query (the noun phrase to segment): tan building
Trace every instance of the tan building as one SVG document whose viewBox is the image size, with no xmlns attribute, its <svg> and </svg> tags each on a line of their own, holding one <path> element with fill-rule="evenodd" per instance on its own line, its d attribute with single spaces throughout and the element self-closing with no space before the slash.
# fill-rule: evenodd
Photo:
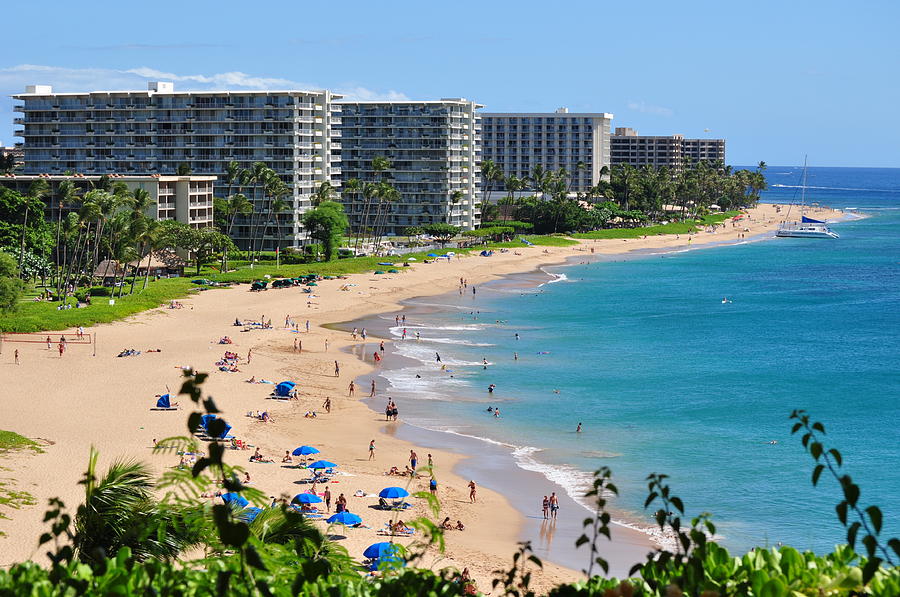
<svg viewBox="0 0 900 597">
<path fill-rule="evenodd" d="M 725 139 L 685 139 L 683 135 L 659 136 L 643 136 L 633 129 L 621 127 L 616 129 L 611 138 L 611 153 L 610 157 L 612 165 L 629 164 L 636 167 L 648 165 L 658 168 L 665 167 L 675 171 L 680 171 L 689 164 L 701 161 L 712 162 L 718 161 L 725 162 Z"/>
<path fill-rule="evenodd" d="M 144 176 L 122 175 L 113 174 L 108 176 L 112 182 L 123 181 L 130 190 L 141 189 L 146 190 L 153 201 L 147 215 L 158 220 L 176 220 L 190 225 L 196 229 L 213 225 L 213 184 L 217 177 L 196 175 L 176 176 L 150 175 Z M 34 180 L 45 180 L 50 184 L 51 194 L 47 200 L 47 217 L 53 220 L 57 219 L 57 191 L 59 183 L 65 180 L 71 180 L 77 186 L 80 195 L 89 190 L 100 180 L 101 176 L 79 175 L 59 175 L 41 174 L 29 175 L 12 174 L 0 176 L 0 184 L 22 193 L 26 193 Z"/>
</svg>

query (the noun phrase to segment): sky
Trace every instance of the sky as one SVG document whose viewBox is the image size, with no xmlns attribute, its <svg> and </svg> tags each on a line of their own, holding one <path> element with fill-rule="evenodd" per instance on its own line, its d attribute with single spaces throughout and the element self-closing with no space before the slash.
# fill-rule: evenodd
<svg viewBox="0 0 900 597">
<path fill-rule="evenodd" d="M 900 38 L 895 31 L 900 15 L 900 2 L 892 1 L 659 1 L 530 2 L 452 1 L 313 2 L 272 0 L 261 4 L 198 0 L 158 0 L 148 3 L 47 0 L 43 2 L 8 1 L 0 5 L 4 52 L 0 53 L 0 143 L 13 143 L 13 95 L 29 84 L 52 84 L 55 90 L 146 89 L 146 81 L 173 80 L 177 89 L 330 89 L 358 99 L 434 99 L 463 96 L 485 105 L 485 111 L 552 111 L 563 105 L 573 111 L 614 113 L 613 126 L 628 126 L 644 134 L 726 138 L 729 164 L 799 165 L 806 154 L 813 166 L 900 167 Z"/>
</svg>

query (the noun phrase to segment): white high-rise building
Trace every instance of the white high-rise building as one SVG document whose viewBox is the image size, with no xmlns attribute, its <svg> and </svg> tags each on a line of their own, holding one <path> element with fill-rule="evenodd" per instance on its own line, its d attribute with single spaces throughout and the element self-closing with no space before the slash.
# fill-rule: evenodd
<svg viewBox="0 0 900 597">
<path fill-rule="evenodd" d="M 478 224 L 480 217 L 480 117 L 477 111 L 482 105 L 460 98 L 431 101 L 340 101 L 342 122 L 339 130 L 342 137 L 341 167 L 343 185 L 343 199 L 350 223 L 355 230 L 374 226 L 372 210 L 367 210 L 364 197 L 346 192 L 347 180 L 357 179 L 363 182 L 376 182 L 385 177 L 400 193 L 400 200 L 383 205 L 384 211 L 378 225 L 384 235 L 401 235 L 405 227 L 439 223 L 445 223 L 471 230 Z M 382 174 L 372 169 L 373 158 L 382 156 L 391 161 L 391 168 Z"/>
<path fill-rule="evenodd" d="M 263 162 L 276 171 L 289 187 L 290 194 L 282 198 L 291 207 L 282 213 L 271 215 L 271 203 L 256 184 L 239 189 L 254 203 L 258 216 L 238 218 L 232 235 L 238 245 L 246 248 L 255 237 L 264 249 L 300 245 L 306 239 L 298 217 L 311 206 L 310 195 L 324 180 L 338 185 L 340 133 L 332 128 L 340 124 L 339 107 L 332 102 L 342 96 L 325 91 L 176 91 L 172 82 L 151 82 L 146 91 L 101 91 L 55 94 L 49 85 L 27 86 L 26 93 L 13 96 L 18 102 L 13 109 L 23 114 L 15 119 L 16 135 L 23 138 L 24 162 L 22 174 L 62 174 L 67 172 L 95 175 L 116 173 L 127 175 L 175 175 L 183 165 L 195 174 L 216 175 L 215 189 L 217 197 L 226 197 L 240 190 L 227 179 L 227 164 L 235 160 L 241 168 L 249 168 L 256 162 Z"/>
<path fill-rule="evenodd" d="M 602 168 L 610 166 L 610 129 L 613 113 L 571 113 L 564 107 L 553 113 L 482 113 L 483 132 L 482 153 L 483 160 L 493 160 L 506 176 L 514 175 L 520 178 L 528 177 L 534 166 L 541 165 L 547 170 L 565 169 L 572 178 L 571 192 L 585 192 L 600 181 Z"/>
</svg>

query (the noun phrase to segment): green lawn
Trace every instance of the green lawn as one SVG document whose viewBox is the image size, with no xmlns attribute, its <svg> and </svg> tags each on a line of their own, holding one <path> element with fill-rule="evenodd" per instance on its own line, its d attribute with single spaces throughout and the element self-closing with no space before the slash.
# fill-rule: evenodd
<svg viewBox="0 0 900 597">
<path fill-rule="evenodd" d="M 572 238 L 585 239 L 627 239 L 666 234 L 688 234 L 698 231 L 700 227 L 722 222 L 739 214 L 738 210 L 715 214 L 703 217 L 699 221 L 673 222 L 666 224 L 646 227 L 630 228 L 617 228 L 600 230 L 584 233 L 571 234 Z"/>
<path fill-rule="evenodd" d="M 78 309 L 56 310 L 58 303 L 27 301 L 21 303 L 17 312 L 0 314 L 0 331 L 9 332 L 34 332 L 48 330 L 62 330 L 80 326 L 89 326 L 96 323 L 104 323 L 120 319 L 139 312 L 154 308 L 171 300 L 186 296 L 195 285 L 191 284 L 190 278 L 170 278 L 152 281 L 144 292 L 115 299 L 115 305 L 109 305 L 109 297 L 93 297 L 91 306 Z"/>
<path fill-rule="evenodd" d="M 488 244 L 486 248 L 520 248 L 526 246 L 519 238 L 524 238 L 536 246 L 555 247 L 560 247 L 573 246 L 578 244 L 578 242 L 560 235 L 516 235 L 515 240 L 507 242 L 492 242 Z"/>
<path fill-rule="evenodd" d="M 0 430 L 0 458 L 9 456 L 16 452 L 28 450 L 33 453 L 44 453 L 38 443 L 34 441 L 10 431 Z M 37 502 L 29 492 L 13 489 L 13 479 L 0 478 L 0 508 L 5 508 L 19 509 L 24 506 L 33 505 Z M 8 519 L 3 510 L 0 509 L 0 518 Z M 0 470 L 9 470 L 1 465 Z M 5 535 L 1 531 L 0 536 Z"/>
</svg>

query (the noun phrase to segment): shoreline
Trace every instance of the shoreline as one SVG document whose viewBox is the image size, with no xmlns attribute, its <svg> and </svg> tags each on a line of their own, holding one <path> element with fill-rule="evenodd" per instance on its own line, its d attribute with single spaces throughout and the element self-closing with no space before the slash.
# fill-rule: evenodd
<svg viewBox="0 0 900 597">
<path fill-rule="evenodd" d="M 276 459 L 286 450 L 304 443 L 320 447 L 325 457 L 341 464 L 340 489 L 374 530 L 382 521 L 363 499 L 349 497 L 356 488 L 369 493 L 390 483 L 380 473 L 391 465 L 402 466 L 412 444 L 403 439 L 404 432 L 376 417 L 362 399 L 347 400 L 345 381 L 372 374 L 373 367 L 339 351 L 359 345 L 324 325 L 400 310 L 399 301 L 452 291 L 461 275 L 479 283 L 587 257 L 589 247 L 599 248 L 598 256 L 620 256 L 634 249 L 664 249 L 677 244 L 664 236 L 622 241 L 588 241 L 566 248 L 523 247 L 488 259 L 473 256 L 447 263 L 419 264 L 395 276 L 351 275 L 349 280 L 324 281 L 312 296 L 285 289 L 249 294 L 246 285 L 187 298 L 183 310 L 158 308 L 113 323 L 98 325 L 104 341 L 96 358 L 74 346 L 63 360 L 54 357 L 35 344 L 22 349 L 23 366 L 12 365 L 4 351 L 2 366 L 12 388 L 35 388 L 35 379 L 46 380 L 42 389 L 11 403 L 3 425 L 25 436 L 48 438 L 55 443 L 44 454 L 10 462 L 16 488 L 33 493 L 38 505 L 11 513 L 10 520 L 0 520 L 4 558 L 0 565 L 39 556 L 35 539 L 44 527 L 41 519 L 46 498 L 59 495 L 72 509 L 80 500 L 79 480 L 92 444 L 101 451 L 100 470 L 121 454 L 147 461 L 157 473 L 174 464 L 171 456 L 151 453 L 152 439 L 183 434 L 185 413 L 148 413 L 153 396 L 178 385 L 181 365 L 212 373 L 203 390 L 214 397 L 238 435 Z M 492 570 L 508 566 L 525 520 L 502 494 L 479 489 L 479 505 L 469 507 L 464 478 L 452 473 L 463 458 L 449 452 L 433 451 L 439 476 L 439 496 L 452 520 L 463 519 L 468 528 L 464 533 L 448 532 L 446 558 L 435 558 L 431 566 L 469 566 L 480 587 L 488 587 Z M 275 496 L 301 490 L 295 469 L 251 463 L 243 465 L 261 489 Z M 299 403 L 275 403 L 264 399 L 272 388 L 243 382 L 252 375 L 258 378 L 299 380 L 302 398 Z M 253 364 L 242 364 L 239 375 L 215 371 L 211 363 L 227 348 L 243 355 L 253 349 Z M 237 317 L 254 319 L 265 313 L 278 329 L 241 333 L 229 324 Z M 579 572 L 549 565 L 539 577 L 546 585 L 579 579 Z M 374 532 L 352 532 L 343 541 L 353 556 L 375 538 Z M 279 325 L 283 313 L 291 314 L 302 327 L 304 318 L 311 320 L 311 332 L 295 334 Z M 160 348 L 162 352 L 118 359 L 114 354 L 123 347 Z M 377 438 L 379 454 L 376 472 L 364 457 L 369 436 Z M 334 399 L 333 413 L 304 420 L 304 410 L 319 410 L 325 396 Z M 276 422 L 264 423 L 240 415 L 249 411 L 268 409 Z M 247 453 L 228 452 L 226 460 L 240 465 Z M 217 337 L 233 334 L 234 346 L 216 345 Z M 289 345 L 295 337 L 305 343 L 301 354 L 294 353 Z M 341 378 L 333 377 L 333 359 L 341 360 Z M 762 205 L 751 213 L 764 221 L 766 209 Z M 347 292 L 338 290 L 345 283 L 356 284 Z"/>
</svg>

